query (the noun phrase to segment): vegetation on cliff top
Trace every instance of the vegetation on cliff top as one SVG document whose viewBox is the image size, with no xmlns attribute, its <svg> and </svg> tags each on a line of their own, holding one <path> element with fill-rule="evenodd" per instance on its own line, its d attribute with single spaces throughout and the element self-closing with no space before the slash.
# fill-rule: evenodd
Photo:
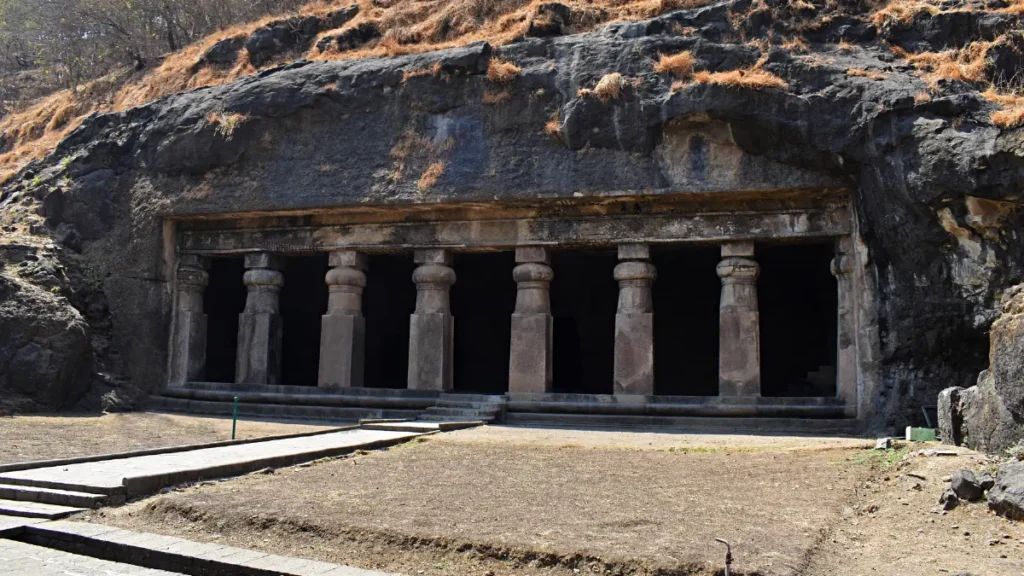
<svg viewBox="0 0 1024 576">
<path fill-rule="evenodd" d="M 80 84 L 74 73 L 66 72 L 72 88 L 56 91 L 0 119 L 0 181 L 5 181 L 33 160 L 41 158 L 91 114 L 122 111 L 183 90 L 227 83 L 260 70 L 299 59 L 326 60 L 407 54 L 459 46 L 480 40 L 499 46 L 529 36 L 551 36 L 591 30 L 607 22 L 646 19 L 674 10 L 700 7 L 710 0 L 572 0 L 559 5 L 535 0 L 358 0 L 356 11 L 349 0 L 313 2 L 289 13 L 226 26 L 160 59 L 159 64 L 138 70 L 130 66 L 114 69 L 99 78 Z M 909 50 L 897 40 L 904 31 L 938 16 L 1002 14 L 1021 22 L 1024 17 L 1024 0 L 995 0 L 982 4 L 967 0 L 893 0 L 888 2 L 825 0 L 754 0 L 735 3 L 731 42 L 755 44 L 764 49 L 777 45 L 796 53 L 814 53 L 822 44 L 813 42 L 814 33 L 841 19 L 870 28 L 862 44 L 879 45 L 909 62 L 928 83 L 930 92 L 941 95 L 950 80 L 966 83 L 1002 108 L 991 116 L 993 124 L 1009 129 L 1024 124 L 1024 77 L 993 74 L 990 51 L 995 47 L 1023 58 L 1024 36 L 1019 25 L 954 48 Z M 681 82 L 719 83 L 750 88 L 787 89 L 786 81 L 756 67 L 749 70 L 697 70 L 686 54 L 676 54 L 651 63 L 654 70 L 674 75 Z M 285 27 L 295 38 L 304 33 L 310 36 L 283 48 L 277 39 L 269 57 L 256 59 L 250 50 L 256 32 Z M 875 71 L 852 69 L 847 74 L 879 79 L 885 76 Z M 235 49 L 212 65 L 210 54 L 224 46 Z M 333 16 L 344 10 L 351 11 L 338 29 L 323 24 L 340 21 Z M 194 39 L 187 34 L 179 33 L 169 47 Z M 311 36 L 305 28 L 311 16 L 319 25 Z M 852 51 L 855 45 L 843 39 L 838 48 Z M 512 68 L 493 72 L 512 76 Z M 668 32 L 685 35 L 692 31 L 681 29 Z M 751 26 L 755 21 L 768 22 L 769 26 Z M 917 41 L 915 47 L 933 45 Z M 145 60 L 134 58 L 140 68 Z M 189 0 L 198 6 L 203 0 Z"/>
</svg>

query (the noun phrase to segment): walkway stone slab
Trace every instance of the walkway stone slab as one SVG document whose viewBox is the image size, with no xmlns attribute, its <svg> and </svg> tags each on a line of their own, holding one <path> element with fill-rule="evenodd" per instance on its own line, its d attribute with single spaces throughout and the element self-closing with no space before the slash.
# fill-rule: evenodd
<svg viewBox="0 0 1024 576">
<path fill-rule="evenodd" d="M 362 428 L 368 430 L 375 430 L 420 433 L 443 432 L 475 427 L 483 425 L 483 421 L 451 422 L 426 422 L 418 421 L 416 422 L 372 422 L 361 424 Z"/>
<path fill-rule="evenodd" d="M 217 447 L 177 453 L 153 455 L 34 469 L 0 474 L 0 483 L 26 485 L 76 487 L 80 490 L 112 494 L 120 492 L 129 498 L 154 492 L 165 486 L 207 478 L 224 477 L 243 474 L 265 467 L 279 467 L 346 453 L 356 449 L 377 448 L 405 441 L 416 436 L 418 432 L 399 432 L 355 429 L 332 433 L 249 444 Z"/>
<path fill-rule="evenodd" d="M 29 518 L 60 519 L 75 513 L 85 511 L 85 508 L 55 505 L 36 502 L 30 502 L 7 500 L 0 499 L 0 515 L 24 517 Z"/>
<path fill-rule="evenodd" d="M 214 573 L 261 574 L 270 573 L 287 576 L 398 576 L 392 574 L 311 560 L 279 556 L 218 544 L 194 542 L 169 536 L 141 533 L 82 522 L 55 521 L 35 525 L 26 531 L 25 539 L 36 544 L 42 544 L 60 549 L 120 560 L 150 567 L 192 573 L 203 571 Z"/>
<path fill-rule="evenodd" d="M 69 575 L 82 576 L 174 576 L 182 573 L 147 568 L 84 556 L 10 540 L 0 540 L 0 575 L 8 576 L 65 576 Z"/>
<path fill-rule="evenodd" d="M 47 521 L 43 519 L 19 517 L 4 515 L 0 515 L 0 538 L 17 535 L 25 526 L 37 524 Z"/>
</svg>

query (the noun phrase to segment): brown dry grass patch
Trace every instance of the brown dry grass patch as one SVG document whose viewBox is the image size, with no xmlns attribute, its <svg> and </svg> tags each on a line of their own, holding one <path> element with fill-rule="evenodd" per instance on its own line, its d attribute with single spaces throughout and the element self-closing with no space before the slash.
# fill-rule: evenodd
<svg viewBox="0 0 1024 576">
<path fill-rule="evenodd" d="M 513 63 L 499 60 L 493 57 L 488 64 L 487 75 L 487 79 L 493 83 L 504 84 L 510 83 L 521 74 L 522 69 Z"/>
<path fill-rule="evenodd" d="M 238 113 L 211 113 L 206 117 L 209 123 L 217 126 L 216 133 L 224 137 L 225 139 L 230 140 L 235 132 L 247 119 L 246 115 Z"/>
<path fill-rule="evenodd" d="M 615 72 L 604 75 L 592 89 L 586 88 L 579 90 L 579 95 L 583 97 L 595 97 L 605 102 L 621 98 L 626 81 L 620 73 Z"/>
<path fill-rule="evenodd" d="M 511 94 L 506 90 L 495 91 L 485 90 L 482 97 L 482 103 L 489 105 L 494 105 L 499 104 L 511 98 Z"/>
<path fill-rule="evenodd" d="M 432 161 L 423 172 L 417 183 L 417 187 L 419 191 L 423 192 L 434 186 L 434 185 L 443 173 L 445 168 L 445 163 L 442 161 Z"/>
<path fill-rule="evenodd" d="M 993 113 L 990 119 L 993 124 L 1004 129 L 1009 129 L 1024 126 L 1024 93 L 1002 93 L 991 87 L 981 95 L 990 101 L 998 104 L 1003 108 Z"/>
<path fill-rule="evenodd" d="M 847 76 L 866 77 L 875 80 L 883 80 L 887 77 L 885 75 L 875 71 L 862 69 L 858 68 L 851 68 L 846 71 Z"/>
<path fill-rule="evenodd" d="M 661 74 L 670 74 L 679 79 L 689 79 L 693 74 L 696 60 L 690 51 L 684 51 L 675 54 L 669 55 L 662 54 L 659 60 L 654 67 L 654 71 Z"/>
<path fill-rule="evenodd" d="M 694 82 L 705 84 L 714 84 L 739 87 L 758 90 L 763 89 L 788 89 L 788 83 L 772 73 L 762 69 L 756 65 L 752 68 L 718 72 L 699 71 L 694 76 Z"/>
<path fill-rule="evenodd" d="M 941 79 L 971 82 L 986 82 L 985 65 L 988 50 L 995 42 L 974 42 L 960 49 L 953 49 L 940 52 L 927 52 L 914 54 L 908 53 L 897 47 L 892 49 L 895 54 L 906 59 L 916 68 L 924 73 L 924 78 L 931 83 Z"/>
</svg>

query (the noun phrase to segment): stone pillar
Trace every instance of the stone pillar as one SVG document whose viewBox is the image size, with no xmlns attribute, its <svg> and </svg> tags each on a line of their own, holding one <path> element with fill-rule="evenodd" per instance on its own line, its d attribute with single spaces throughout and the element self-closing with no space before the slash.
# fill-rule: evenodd
<svg viewBox="0 0 1024 576">
<path fill-rule="evenodd" d="M 734 242 L 721 245 L 722 259 L 716 270 L 722 284 L 720 307 L 719 396 L 760 396 L 760 371 L 759 318 L 756 280 L 759 274 L 759 266 L 754 259 L 754 242 Z"/>
<path fill-rule="evenodd" d="M 451 268 L 452 258 L 448 251 L 441 249 L 415 250 L 414 261 L 419 265 L 412 277 L 417 289 L 416 310 L 411 316 L 409 350 L 408 389 L 448 391 L 453 388 L 453 349 L 454 321 L 450 307 L 449 290 L 456 280 L 455 271 Z"/>
<path fill-rule="evenodd" d="M 284 284 L 284 276 L 281 271 L 281 261 L 276 255 L 265 253 L 245 254 L 245 264 L 246 270 L 243 279 L 248 291 L 245 309 L 239 316 L 238 348 L 236 366 L 236 383 L 279 384 L 282 341 L 282 323 L 279 311 L 279 294 Z"/>
<path fill-rule="evenodd" d="M 654 347 L 653 336 L 654 320 L 651 287 L 656 277 L 656 269 L 649 261 L 650 257 L 649 246 L 644 244 L 619 245 L 618 254 L 621 261 L 614 269 L 614 277 L 619 283 L 619 295 L 615 326 L 614 375 L 614 394 L 619 395 L 650 395 L 654 393 Z"/>
<path fill-rule="evenodd" d="M 207 332 L 207 317 L 203 308 L 203 295 L 209 281 L 209 259 L 194 255 L 182 255 L 179 259 L 176 278 L 177 284 L 177 298 L 175 310 L 174 333 L 171 344 L 171 363 L 169 373 L 169 386 L 179 387 L 190 381 L 200 381 L 205 377 Z"/>
<path fill-rule="evenodd" d="M 516 249 L 516 266 L 512 275 L 518 286 L 515 311 L 512 316 L 509 379 L 509 392 L 547 393 L 552 391 L 553 361 L 553 321 L 550 304 L 550 284 L 554 277 L 547 250 L 542 247 L 521 247 Z"/>
<path fill-rule="evenodd" d="M 326 282 L 329 288 L 328 312 L 322 317 L 322 324 L 319 366 L 318 387 L 362 387 L 364 374 L 365 322 L 362 312 L 362 294 L 366 284 L 366 255 L 353 251 L 336 251 L 330 253 L 329 263 L 332 268 L 326 275 Z"/>
<path fill-rule="evenodd" d="M 856 316 L 854 303 L 855 292 L 853 271 L 854 267 L 854 257 L 851 238 L 846 237 L 838 240 L 836 255 L 831 263 L 831 271 L 837 280 L 838 299 L 837 370 L 837 381 L 836 385 L 837 395 L 847 406 L 857 410 L 857 379 Z"/>
</svg>

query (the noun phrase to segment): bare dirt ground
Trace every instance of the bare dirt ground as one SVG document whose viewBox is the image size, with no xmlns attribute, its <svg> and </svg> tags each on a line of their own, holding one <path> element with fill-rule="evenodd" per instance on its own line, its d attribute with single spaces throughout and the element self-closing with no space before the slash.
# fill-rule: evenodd
<svg viewBox="0 0 1024 576">
<path fill-rule="evenodd" d="M 121 413 L 101 415 L 45 415 L 4 417 L 0 418 L 0 463 L 102 454 L 142 449 L 231 440 L 231 419 L 152 413 Z M 328 428 L 323 426 L 262 421 L 238 421 L 237 438 L 242 439 L 314 431 Z"/>
<path fill-rule="evenodd" d="M 430 437 L 391 449 L 189 487 L 121 507 L 89 513 L 85 520 L 164 534 L 413 575 L 562 575 L 589 573 L 642 575 L 714 574 L 723 568 L 723 548 L 713 540 L 720 536 L 734 543 L 736 574 L 931 575 L 969 570 L 976 574 L 1021 574 L 1024 531 L 972 504 L 942 515 L 930 512 L 944 486 L 940 478 L 958 467 L 982 465 L 984 458 L 965 451 L 963 456 L 928 458 L 870 450 L 864 440 L 586 431 L 489 427 Z"/>
</svg>

